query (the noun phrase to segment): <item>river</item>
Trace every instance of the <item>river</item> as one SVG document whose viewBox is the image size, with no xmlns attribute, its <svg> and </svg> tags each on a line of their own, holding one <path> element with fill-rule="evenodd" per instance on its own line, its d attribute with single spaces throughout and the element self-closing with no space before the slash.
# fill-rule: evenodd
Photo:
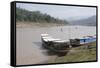
<svg viewBox="0 0 100 68">
<path fill-rule="evenodd" d="M 27 28 L 17 28 L 16 31 L 17 35 L 16 36 L 16 52 L 17 56 L 16 54 L 17 61 L 17 65 L 21 65 L 34 64 L 44 63 L 48 61 L 50 58 L 54 56 L 53 54 L 52 56 L 47 54 L 46 55 L 47 50 L 43 49 L 41 43 L 41 38 L 40 34 L 47 33 L 52 36 L 52 37 L 57 38 L 64 40 L 66 40 L 76 38 L 82 38 L 84 36 L 92 36 L 96 34 L 96 27 L 92 26 L 54 26 L 56 27 L 52 26 L 54 27 L 37 27 L 33 28 L 35 27 Z"/>
</svg>

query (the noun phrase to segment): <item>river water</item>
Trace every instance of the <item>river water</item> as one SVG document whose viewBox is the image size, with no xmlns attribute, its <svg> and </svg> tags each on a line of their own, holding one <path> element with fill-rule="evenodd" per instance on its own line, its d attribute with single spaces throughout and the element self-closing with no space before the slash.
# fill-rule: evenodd
<svg viewBox="0 0 100 68">
<path fill-rule="evenodd" d="M 55 38 L 58 38 L 63 40 L 67 40 L 75 38 L 81 38 L 85 36 L 92 36 L 96 35 L 96 27 L 92 26 L 56 26 L 54 27 L 37 27 L 33 28 L 35 27 L 27 28 L 17 28 L 16 31 L 17 35 L 16 36 L 16 50 L 17 54 L 16 52 L 17 56 L 16 54 L 17 61 L 17 65 L 21 65 L 34 64 L 44 63 L 49 60 L 50 57 L 54 57 L 52 56 L 48 56 L 50 55 L 45 54 L 47 50 L 42 49 L 41 41 L 41 37 L 40 35 L 44 33 L 48 33 L 50 35 Z"/>
</svg>

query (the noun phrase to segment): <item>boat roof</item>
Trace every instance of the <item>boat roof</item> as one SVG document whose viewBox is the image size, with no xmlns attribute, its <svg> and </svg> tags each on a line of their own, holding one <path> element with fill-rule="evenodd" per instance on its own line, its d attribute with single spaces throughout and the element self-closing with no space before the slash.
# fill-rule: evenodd
<svg viewBox="0 0 100 68">
<path fill-rule="evenodd" d="M 41 34 L 41 36 L 48 36 L 50 34 Z"/>
<path fill-rule="evenodd" d="M 57 39 L 50 37 L 44 37 L 42 38 L 46 41 L 56 41 L 61 39 Z"/>
<path fill-rule="evenodd" d="M 67 42 L 67 40 L 56 39 L 51 37 L 49 34 L 41 34 L 42 37 L 44 41 L 48 41 L 59 42 Z"/>
</svg>

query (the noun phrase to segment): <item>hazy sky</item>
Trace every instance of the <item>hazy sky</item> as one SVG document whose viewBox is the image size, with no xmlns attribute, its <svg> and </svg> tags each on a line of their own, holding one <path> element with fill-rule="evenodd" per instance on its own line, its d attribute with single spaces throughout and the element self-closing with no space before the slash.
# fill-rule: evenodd
<svg viewBox="0 0 100 68">
<path fill-rule="evenodd" d="M 23 3 L 17 3 L 16 6 L 30 11 L 39 11 L 43 13 L 46 13 L 54 17 L 62 19 L 69 20 L 69 21 L 72 20 L 76 20 L 89 17 L 95 15 L 96 15 L 96 8 L 92 7 L 84 7 L 70 6 L 54 5 L 51 5 L 37 4 Z"/>
</svg>

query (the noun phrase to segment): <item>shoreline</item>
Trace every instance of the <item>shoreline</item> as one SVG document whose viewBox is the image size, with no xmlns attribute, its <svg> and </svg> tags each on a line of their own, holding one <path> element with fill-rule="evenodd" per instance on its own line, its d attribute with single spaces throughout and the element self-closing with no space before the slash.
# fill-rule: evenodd
<svg viewBox="0 0 100 68">
<path fill-rule="evenodd" d="M 50 23 L 42 22 L 44 23 L 32 22 L 16 22 L 17 29 L 18 28 L 31 28 L 35 27 L 33 28 L 38 27 L 49 27 L 62 26 L 70 26 L 67 24 L 60 24 L 54 23 Z"/>
<path fill-rule="evenodd" d="M 44 23 L 32 22 L 16 22 L 16 27 L 19 28 L 35 28 L 40 27 L 38 28 L 50 27 L 54 27 L 67 26 L 78 26 L 76 27 L 81 26 L 86 26 L 84 25 L 76 25 L 64 24 L 58 23 L 60 24 L 56 23 L 50 23 L 42 22 Z M 95 26 L 88 26 L 91 27 L 97 27 Z M 87 25 L 86 27 L 88 27 Z"/>
</svg>

